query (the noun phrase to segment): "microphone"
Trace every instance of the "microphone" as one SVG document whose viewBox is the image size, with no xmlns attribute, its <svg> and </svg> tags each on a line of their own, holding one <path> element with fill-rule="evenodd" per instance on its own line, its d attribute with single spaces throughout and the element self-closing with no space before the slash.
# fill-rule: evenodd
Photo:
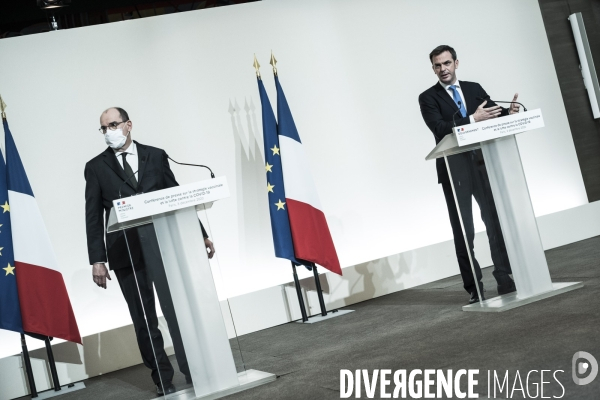
<svg viewBox="0 0 600 400">
<path fill-rule="evenodd" d="M 128 181 L 138 173 L 138 171 L 136 171 L 128 177 L 123 181 L 119 187 L 119 192 L 118 190 L 119 198 L 122 198 L 121 194 L 121 190 L 124 184 Z"/>
<path fill-rule="evenodd" d="M 521 103 L 520 102 L 512 101 L 509 102 L 505 101 L 501 101 L 491 100 L 489 95 L 488 95 L 484 97 L 477 97 L 475 98 L 479 101 L 482 101 L 487 100 L 496 103 L 503 103 L 514 104 L 512 103 L 518 104 L 522 106 L 525 112 L 527 111 L 526 107 Z"/>
<path fill-rule="evenodd" d="M 458 104 L 458 110 L 452 115 L 452 119 L 454 127 L 455 129 L 456 127 L 455 118 L 456 114 L 460 112 L 460 109 L 462 105 L 462 102 L 459 100 L 457 104 Z"/>
<path fill-rule="evenodd" d="M 175 163 L 180 165 L 193 166 L 201 167 L 205 168 L 209 170 L 211 175 L 211 178 L 215 179 L 215 176 L 213 172 L 208 166 L 195 164 L 183 163 L 178 162 L 173 159 L 167 154 L 167 158 Z"/>
</svg>

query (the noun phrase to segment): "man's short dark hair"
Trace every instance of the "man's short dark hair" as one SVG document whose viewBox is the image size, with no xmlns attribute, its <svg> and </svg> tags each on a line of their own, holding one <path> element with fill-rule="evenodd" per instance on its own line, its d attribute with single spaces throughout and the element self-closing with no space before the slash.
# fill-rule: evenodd
<svg viewBox="0 0 600 400">
<path fill-rule="evenodd" d="M 445 45 L 441 45 L 437 47 L 429 54 L 430 61 L 432 62 L 433 57 L 437 56 L 447 51 L 451 53 L 453 60 L 456 61 L 457 57 L 456 51 L 451 46 Z"/>
<path fill-rule="evenodd" d="M 129 117 L 127 112 L 123 109 L 119 107 L 114 107 L 114 109 L 116 109 L 118 111 L 123 122 L 129 121 Z"/>
</svg>

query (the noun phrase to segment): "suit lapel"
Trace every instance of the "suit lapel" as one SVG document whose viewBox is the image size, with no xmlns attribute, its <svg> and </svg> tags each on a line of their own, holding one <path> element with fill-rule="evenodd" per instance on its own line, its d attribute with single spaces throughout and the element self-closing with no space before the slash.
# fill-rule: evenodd
<svg viewBox="0 0 600 400">
<path fill-rule="evenodd" d="M 138 187 L 139 187 L 142 181 L 145 168 L 147 164 L 148 155 L 149 153 L 145 145 L 140 144 L 136 141 L 136 145 L 138 153 L 138 176 L 137 174 L 138 180 Z"/>
<path fill-rule="evenodd" d="M 103 153 L 104 161 L 121 179 L 123 182 L 128 178 L 117 160 L 113 150 L 109 146 L 106 151 Z M 131 183 L 128 179 L 127 183 L 131 188 L 135 190 Z"/>
<path fill-rule="evenodd" d="M 451 106 L 454 111 L 458 111 L 458 107 L 454 101 L 449 95 L 440 83 L 438 82 L 436 86 L 435 87 L 437 91 L 437 95 L 441 97 L 447 104 Z"/>
</svg>

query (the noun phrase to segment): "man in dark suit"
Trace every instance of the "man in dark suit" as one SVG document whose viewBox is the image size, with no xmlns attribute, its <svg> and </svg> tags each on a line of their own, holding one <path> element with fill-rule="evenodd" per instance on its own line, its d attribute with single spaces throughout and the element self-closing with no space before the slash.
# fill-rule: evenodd
<svg viewBox="0 0 600 400">
<path fill-rule="evenodd" d="M 473 248 L 474 232 L 472 209 L 473 196 L 478 203 L 488 236 L 494 268 L 493 274 L 498 284 L 497 288 L 499 295 L 516 291 L 514 282 L 510 276 L 512 272 L 508 258 L 481 150 L 462 153 L 448 157 L 449 166 L 456 197 L 455 201 L 451 183 L 444 158 L 437 158 L 436 163 L 438 181 L 442 186 L 446 201 L 453 233 L 456 253 L 465 290 L 471 294 L 469 302 L 474 303 L 479 300 L 470 260 L 473 265 L 482 296 L 483 292 L 480 267 L 474 256 Z M 437 144 L 445 136 L 452 133 L 452 128 L 519 112 L 519 106 L 513 102 L 509 109 L 502 108 L 491 101 L 482 101 L 478 99 L 489 98 L 484 89 L 477 83 L 457 80 L 456 73 L 459 63 L 455 50 L 451 46 L 442 45 L 434 49 L 429 55 L 433 70 L 440 81 L 419 96 L 419 104 L 423 119 L 432 132 Z M 462 217 L 464 228 L 463 232 L 458 211 Z M 512 101 L 517 101 L 517 93 Z M 456 201 L 459 205 L 457 211 Z"/>
<path fill-rule="evenodd" d="M 108 148 L 86 164 L 84 173 L 86 181 L 85 197 L 86 203 L 86 226 L 89 260 L 93 270 L 93 280 L 98 286 L 106 289 L 107 280 L 112 280 L 105 265 L 107 261 L 114 272 L 129 308 L 142 358 L 145 365 L 152 370 L 151 376 L 156 385 L 158 394 L 172 393 L 176 390 L 172 382 L 174 370 L 165 352 L 155 307 L 153 285 L 156 289 L 162 310 L 168 325 L 180 371 L 185 375 L 187 383 L 191 383 L 190 373 L 168 285 L 153 225 L 147 225 L 105 235 L 105 223 L 113 206 L 112 201 L 119 198 L 163 189 L 179 185 L 169 166 L 167 155 L 164 150 L 134 142 L 131 137 L 132 123 L 124 109 L 110 108 L 102 113 L 100 120 L 102 133 Z M 211 259 L 214 254 L 214 248 L 203 227 L 204 243 Z"/>
</svg>

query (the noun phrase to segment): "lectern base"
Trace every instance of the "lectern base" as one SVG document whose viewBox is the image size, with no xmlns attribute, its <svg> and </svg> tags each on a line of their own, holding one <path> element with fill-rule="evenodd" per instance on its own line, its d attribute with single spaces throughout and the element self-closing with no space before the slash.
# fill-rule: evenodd
<svg viewBox="0 0 600 400">
<path fill-rule="evenodd" d="M 581 288 L 584 286 L 582 282 L 562 282 L 560 283 L 553 283 L 553 289 L 547 292 L 524 298 L 517 297 L 518 293 L 515 292 L 489 299 L 480 303 L 463 306 L 463 311 L 488 312 L 501 312 L 525 305 L 570 291 Z"/>
<path fill-rule="evenodd" d="M 319 314 L 309 317 L 308 321 L 305 322 L 301 320 L 294 321 L 297 323 L 311 324 L 320 322 L 329 319 L 341 316 L 355 311 L 353 310 L 335 310 L 333 311 L 329 311 L 327 315 L 323 316 Z"/>
<path fill-rule="evenodd" d="M 85 384 L 82 382 L 77 382 L 71 386 L 67 385 L 61 386 L 61 391 L 55 391 L 52 389 L 42 392 L 38 393 L 38 397 L 34 399 L 39 400 L 60 396 L 64 394 L 68 394 L 86 388 Z"/>
<path fill-rule="evenodd" d="M 256 387 L 276 380 L 277 376 L 274 374 L 251 369 L 245 372 L 239 373 L 238 377 L 240 384 L 237 386 L 212 393 L 208 395 L 200 397 L 196 397 L 193 388 L 191 388 L 177 392 L 167 397 L 170 400 L 209 400 L 221 398 L 226 396 Z M 156 400 L 156 396 L 152 398 Z"/>
</svg>

